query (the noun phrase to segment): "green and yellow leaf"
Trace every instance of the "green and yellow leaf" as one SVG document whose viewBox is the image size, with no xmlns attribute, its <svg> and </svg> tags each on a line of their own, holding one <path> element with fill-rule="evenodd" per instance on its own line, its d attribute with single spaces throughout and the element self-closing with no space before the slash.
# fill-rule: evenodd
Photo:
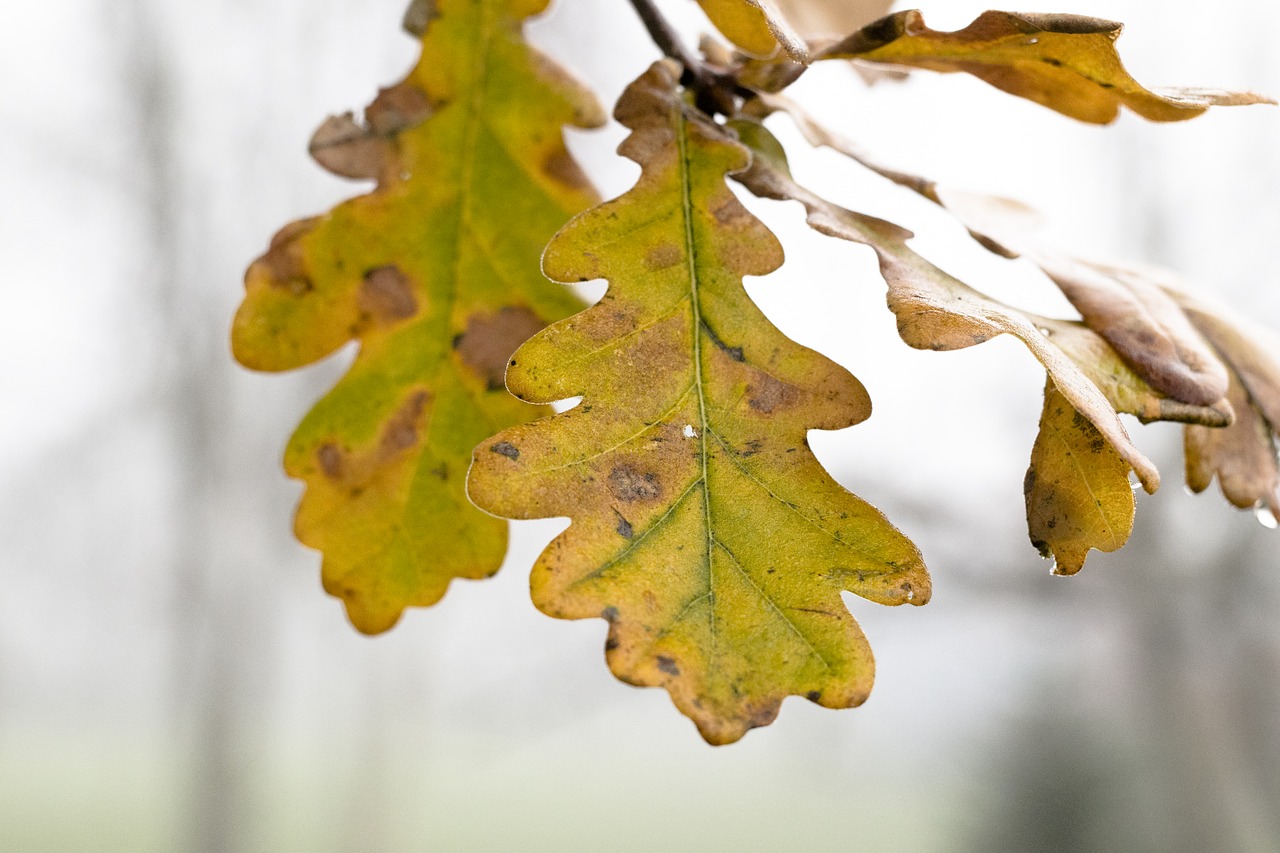
<svg viewBox="0 0 1280 853">
<path fill-rule="evenodd" d="M 931 584 L 919 552 L 878 511 L 841 487 L 824 471 L 805 441 L 809 429 L 841 429 L 866 419 L 871 405 L 862 385 L 843 368 L 784 337 L 747 297 L 741 278 L 769 273 L 783 262 L 775 237 L 739 203 L 724 180 L 750 163 L 745 149 L 681 98 L 674 65 L 660 62 L 627 89 L 614 115 L 633 132 L 620 150 L 643 169 L 631 191 L 576 218 L 549 246 L 543 262 L 548 275 L 562 281 L 609 280 L 609 291 L 599 304 L 538 334 L 518 350 L 507 371 L 508 388 L 524 400 L 540 403 L 581 396 L 581 404 L 561 414 L 507 430 L 477 447 L 468 490 L 477 505 L 510 519 L 569 516 L 573 524 L 542 553 L 533 571 L 532 594 L 539 609 L 559 618 L 604 617 L 610 624 L 606 657 L 612 672 L 630 684 L 664 687 L 710 743 L 727 743 L 774 719 L 785 696 L 800 695 L 829 708 L 851 707 L 864 701 L 873 680 L 873 660 L 866 640 L 840 598 L 843 590 L 883 604 L 925 603 Z"/>
<path fill-rule="evenodd" d="M 697 0 L 705 14 L 722 34 L 747 54 L 763 58 L 772 57 L 781 50 L 792 60 L 802 63 L 808 63 L 808 48 L 803 38 L 799 36 L 772 0 Z"/>
<path fill-rule="evenodd" d="M 354 626 L 370 634 L 391 628 L 406 607 L 434 604 L 454 578 L 483 578 L 498 570 L 506 550 L 506 524 L 477 511 L 466 500 L 464 484 L 472 449 L 488 434 L 539 413 L 505 393 L 503 375 L 509 354 L 533 332 L 581 307 L 570 293 L 539 275 L 537 261 L 546 242 L 569 217 L 594 202 L 594 193 L 563 145 L 562 126 L 596 127 L 604 118 L 592 96 L 522 40 L 523 19 L 544 10 L 548 0 L 438 0 L 411 25 L 423 31 L 421 60 L 404 81 L 382 92 L 365 113 L 364 127 L 347 116 L 326 121 L 311 143 L 317 160 L 340 175 L 378 179 L 377 189 L 282 230 L 246 274 L 246 298 L 235 319 L 232 338 L 236 359 L 252 369 L 278 371 L 312 363 L 354 339 L 361 345 L 349 373 L 304 419 L 287 446 L 285 470 L 308 485 L 294 524 L 300 541 L 322 551 L 325 590 L 343 599 Z"/>
<path fill-rule="evenodd" d="M 1055 558 L 1054 573 L 1069 576 L 1080 571 L 1090 550 L 1115 552 L 1128 541 L 1134 522 L 1136 503 L 1129 479 L 1130 466 L 1088 419 L 1079 413 L 1057 389 L 1051 379 L 1046 384 L 1044 407 L 1024 486 L 1029 532 L 1032 542 L 1043 556 Z"/>
<path fill-rule="evenodd" d="M 850 59 L 950 73 L 966 72 L 997 88 L 1085 122 L 1105 124 L 1115 120 L 1122 105 L 1152 121 L 1178 121 L 1193 118 L 1212 106 L 1274 103 L 1269 98 L 1250 92 L 1233 92 L 1205 89 L 1145 89 L 1126 71 L 1114 46 L 1123 26 L 1115 22 L 1077 15 L 985 11 L 966 28 L 952 33 L 930 29 L 917 9 L 891 14 L 819 53 L 815 59 Z"/>
</svg>

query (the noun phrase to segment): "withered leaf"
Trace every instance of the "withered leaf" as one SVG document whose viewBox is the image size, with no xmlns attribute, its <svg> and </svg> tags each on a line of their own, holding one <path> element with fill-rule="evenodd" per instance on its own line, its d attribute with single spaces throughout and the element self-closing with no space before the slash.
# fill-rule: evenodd
<svg viewBox="0 0 1280 853">
<path fill-rule="evenodd" d="M 535 604 L 554 617 L 608 619 L 607 662 L 617 677 L 632 684 L 664 687 L 710 743 L 727 743 L 774 719 L 785 696 L 796 694 L 833 709 L 858 705 L 870 689 L 874 666 L 867 642 L 839 596 L 846 590 L 883 604 L 925 603 L 930 581 L 917 549 L 877 511 L 830 479 L 806 444 L 807 430 L 845 428 L 868 417 L 871 404 L 861 384 L 843 368 L 784 337 L 746 296 L 741 277 L 769 273 L 783 261 L 778 241 L 736 200 L 724 177 L 747 166 L 748 154 L 723 129 L 684 102 L 673 65 L 660 62 L 627 89 L 614 115 L 633 132 L 619 150 L 643 168 L 631 191 L 576 218 L 548 247 L 543 268 L 557 280 L 608 279 L 610 289 L 599 304 L 536 335 L 515 354 L 506 376 L 510 391 L 533 403 L 582 396 L 581 404 L 559 415 L 506 430 L 476 449 L 468 491 L 479 506 L 509 518 L 569 516 L 572 524 L 539 558 L 531 582 Z"/>
<path fill-rule="evenodd" d="M 1179 121 L 1195 117 L 1211 106 L 1274 103 L 1270 99 L 1254 93 L 1196 89 L 1145 89 L 1126 71 L 1114 46 L 1123 26 L 1115 22 L 1077 15 L 985 11 L 966 28 L 952 33 L 929 29 L 918 9 L 891 14 L 817 54 L 814 59 L 850 59 L 943 72 L 966 72 L 998 88 L 1085 122 L 1105 124 L 1115 120 L 1122 105 L 1153 121 Z"/>
<path fill-rule="evenodd" d="M 912 347 L 939 351 L 961 349 L 984 342 L 1002 333 L 1019 338 L 1045 367 L 1060 393 L 1097 428 L 1137 475 L 1148 492 L 1155 492 L 1161 480 L 1155 467 L 1132 442 L 1113 405 L 1085 371 L 1090 363 L 1078 364 L 1053 342 L 1042 328 L 1051 331 L 1043 318 L 1012 308 L 977 291 L 930 263 L 906 245 L 912 234 L 897 225 L 845 209 L 796 184 L 790 176 L 781 148 L 761 125 L 743 121 L 734 125 L 749 142 L 756 156 L 750 169 L 736 178 L 753 193 L 767 198 L 798 201 L 806 207 L 808 224 L 821 233 L 872 247 L 878 256 L 881 272 L 889 286 L 888 305 L 897 318 L 900 336 Z M 1140 377 L 1128 376 L 1120 381 L 1144 407 L 1152 406 Z M 1088 330 L 1075 329 L 1077 339 Z"/>
<path fill-rule="evenodd" d="M 404 81 L 380 93 L 359 125 L 351 115 L 326 121 L 311 143 L 315 159 L 342 176 L 378 179 L 377 189 L 282 230 L 246 276 L 247 294 L 233 324 L 233 349 L 240 363 L 258 370 L 287 370 L 321 359 L 354 338 L 361 346 L 350 371 L 299 425 L 286 450 L 285 471 L 308 484 L 294 524 L 300 541 L 322 551 L 325 590 L 343 599 L 354 626 L 369 634 L 389 629 L 407 606 L 428 606 L 441 598 L 453 578 L 483 578 L 497 571 L 506 549 L 506 524 L 471 507 L 463 489 L 472 448 L 495 430 L 532 417 L 538 410 L 513 399 L 502 388 L 502 370 L 511 352 L 533 331 L 580 308 L 570 293 L 540 276 L 537 264 L 543 245 L 568 218 L 594 201 L 594 194 L 564 147 L 562 125 L 597 126 L 604 118 L 592 96 L 522 41 L 522 21 L 546 7 L 546 0 L 437 0 L 416 4 L 406 24 L 422 33 L 422 59 Z"/>
</svg>

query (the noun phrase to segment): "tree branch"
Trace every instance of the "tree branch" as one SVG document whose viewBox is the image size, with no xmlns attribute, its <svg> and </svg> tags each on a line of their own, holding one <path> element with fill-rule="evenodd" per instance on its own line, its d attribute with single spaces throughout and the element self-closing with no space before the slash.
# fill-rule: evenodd
<svg viewBox="0 0 1280 853">
<path fill-rule="evenodd" d="M 658 9 L 653 0 L 629 0 L 632 6 L 644 24 L 652 40 L 665 56 L 679 62 L 683 69 L 681 84 L 696 93 L 699 107 L 710 113 L 716 112 L 731 113 L 734 106 L 732 93 L 737 87 L 731 80 L 709 68 L 692 53 L 683 42 L 675 29 Z"/>
</svg>

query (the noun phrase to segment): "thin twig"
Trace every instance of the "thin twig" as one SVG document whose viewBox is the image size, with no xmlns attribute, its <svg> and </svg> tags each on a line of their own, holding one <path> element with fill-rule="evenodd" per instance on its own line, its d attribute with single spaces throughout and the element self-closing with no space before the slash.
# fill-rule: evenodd
<svg viewBox="0 0 1280 853">
<path fill-rule="evenodd" d="M 680 83 L 696 94 L 699 107 L 709 113 L 721 112 L 727 114 L 734 112 L 733 94 L 737 89 L 736 83 L 724 75 L 715 71 L 699 60 L 686 46 L 675 29 L 659 10 L 652 0 L 630 0 L 631 4 L 644 24 L 652 40 L 664 55 L 680 63 L 683 69 Z"/>
</svg>

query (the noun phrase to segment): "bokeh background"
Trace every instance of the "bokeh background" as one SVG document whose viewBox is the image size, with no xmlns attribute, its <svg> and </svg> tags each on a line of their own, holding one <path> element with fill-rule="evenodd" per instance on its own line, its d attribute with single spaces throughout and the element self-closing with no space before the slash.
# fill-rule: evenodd
<svg viewBox="0 0 1280 853">
<path fill-rule="evenodd" d="M 1138 529 L 1124 552 L 1093 556 L 1081 577 L 1057 579 L 1025 540 L 1021 484 L 1039 412 L 1042 371 L 1017 342 L 1001 339 L 958 354 L 915 353 L 898 342 L 869 250 L 819 238 L 804 228 L 798 205 L 751 203 L 784 240 L 790 263 L 749 290 L 785 332 L 848 365 L 870 389 L 877 413 L 861 427 L 812 437 L 836 478 L 880 507 L 923 548 L 935 577 L 934 601 L 924 609 L 890 610 L 849 598 L 878 655 L 878 686 L 863 709 L 834 713 L 793 698 L 775 725 L 721 750 L 707 747 L 661 692 L 618 684 L 602 665 L 603 622 L 554 623 L 527 602 L 527 565 L 564 522 L 517 523 L 508 567 L 488 583 L 457 583 L 443 602 L 375 640 L 357 635 L 318 584 L 318 559 L 288 533 L 298 490 L 277 461 L 291 426 L 342 370 L 347 354 L 292 376 L 256 376 L 232 364 L 226 339 L 243 269 L 284 222 L 321 211 L 362 188 L 328 176 L 305 157 L 306 139 L 324 115 L 359 108 L 412 64 L 416 45 L 397 29 L 406 0 L 65 0 L 7 5 L 0 33 L 0 738 L 0 851 L 575 851 L 579 850 L 1280 851 L 1280 537 L 1210 493 L 1193 500 L 1180 489 L 1180 431 L 1169 424 L 1138 429 L 1138 441 L 1166 473 L 1160 494 L 1140 497 Z M 1184 125 L 1157 126 L 1127 114 L 1112 128 L 1086 127 L 957 74 L 868 87 L 843 67 L 811 73 L 795 93 L 829 121 L 896 164 L 963 186 L 1024 198 L 1046 212 L 1054 235 L 1088 256 L 1165 264 L 1273 328 L 1279 328 L 1280 110 L 1223 109 Z M 1081 12 L 1128 22 L 1121 47 L 1131 72 L 1148 84 L 1234 86 L 1280 93 L 1280 6 L 1259 1 L 1019 0 L 1021 10 Z M 1030 267 L 984 255 L 940 211 L 826 153 L 809 151 L 782 125 L 797 174 L 846 204 L 914 228 L 921 251 L 970 282 L 1028 307 L 1070 313 Z M 530 36 L 610 99 L 656 55 L 624 0 L 560 0 Z M 637 170 L 614 157 L 617 126 L 570 140 L 607 196 L 626 189 Z M 953 0 L 924 7 L 935 28 L 963 27 L 985 4 Z M 705 25 L 689 0 L 663 0 L 692 37 Z"/>
</svg>

